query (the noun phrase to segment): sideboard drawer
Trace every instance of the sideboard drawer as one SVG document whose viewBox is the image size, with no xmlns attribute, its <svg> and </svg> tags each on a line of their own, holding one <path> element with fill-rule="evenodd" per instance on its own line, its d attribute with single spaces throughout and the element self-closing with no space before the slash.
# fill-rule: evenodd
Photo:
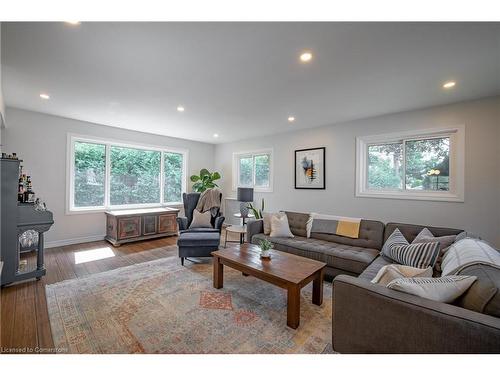
<svg viewBox="0 0 500 375">
<path fill-rule="evenodd" d="M 177 231 L 176 215 L 168 214 L 164 215 L 159 215 L 158 218 L 159 221 L 158 230 L 159 233 L 173 233 Z"/>
<path fill-rule="evenodd" d="M 118 239 L 122 239 L 136 237 L 140 236 L 141 232 L 141 217 L 131 217 L 129 218 L 119 218 L 118 221 L 119 222 L 118 227 Z"/>
</svg>

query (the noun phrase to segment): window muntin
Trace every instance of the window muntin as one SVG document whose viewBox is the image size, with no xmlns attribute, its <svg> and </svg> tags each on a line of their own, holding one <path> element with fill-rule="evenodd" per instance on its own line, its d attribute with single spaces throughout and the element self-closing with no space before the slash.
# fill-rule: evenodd
<svg viewBox="0 0 500 375">
<path fill-rule="evenodd" d="M 151 207 L 160 206 L 164 204 L 182 204 L 182 193 L 186 191 L 186 177 L 187 151 L 165 150 L 158 148 L 132 144 L 127 144 L 90 137 L 82 137 L 74 135 L 68 135 L 68 207 L 67 212 L 80 211 L 84 212 L 108 209 Z"/>
</svg>

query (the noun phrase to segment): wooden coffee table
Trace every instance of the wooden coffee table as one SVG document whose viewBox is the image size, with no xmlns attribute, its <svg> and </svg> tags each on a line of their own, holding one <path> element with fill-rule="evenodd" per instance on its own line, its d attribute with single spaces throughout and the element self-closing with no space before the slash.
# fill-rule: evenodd
<svg viewBox="0 0 500 375">
<path fill-rule="evenodd" d="M 317 305 L 321 305 L 323 298 L 323 280 L 325 263 L 278 251 L 272 251 L 271 260 L 264 260 L 260 258 L 260 249 L 254 244 L 243 244 L 242 246 L 212 252 L 213 258 L 213 287 L 219 289 L 223 287 L 223 265 L 227 266 L 242 272 L 244 276 L 250 275 L 287 290 L 287 325 L 295 330 L 300 324 L 300 292 L 303 287 L 313 281 L 313 291 L 312 302 Z"/>
</svg>

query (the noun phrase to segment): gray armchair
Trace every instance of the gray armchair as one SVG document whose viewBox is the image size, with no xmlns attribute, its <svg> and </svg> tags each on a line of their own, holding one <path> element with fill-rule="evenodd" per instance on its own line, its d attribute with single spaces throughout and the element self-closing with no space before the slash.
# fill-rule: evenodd
<svg viewBox="0 0 500 375">
<path fill-rule="evenodd" d="M 221 214 L 220 209 L 213 215 L 211 220 L 212 228 L 189 228 L 193 218 L 193 212 L 197 205 L 201 194 L 199 193 L 183 193 L 183 200 L 185 217 L 178 217 L 177 219 L 179 230 L 179 237 L 177 243 L 181 260 L 181 264 L 184 265 L 184 259 L 188 257 L 206 257 L 211 256 L 211 252 L 217 250 L 219 246 L 222 226 L 225 219 Z"/>
</svg>

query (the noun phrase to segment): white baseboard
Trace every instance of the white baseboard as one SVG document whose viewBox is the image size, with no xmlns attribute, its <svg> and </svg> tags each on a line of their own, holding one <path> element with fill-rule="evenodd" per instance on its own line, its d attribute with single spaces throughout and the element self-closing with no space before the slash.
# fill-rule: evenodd
<svg viewBox="0 0 500 375">
<path fill-rule="evenodd" d="M 45 242 L 44 247 L 45 248 L 51 248 L 63 246 L 76 244 L 104 240 L 105 235 L 103 233 L 102 235 L 98 235 L 92 236 L 82 237 L 67 239 L 62 240 L 50 241 Z"/>
</svg>

